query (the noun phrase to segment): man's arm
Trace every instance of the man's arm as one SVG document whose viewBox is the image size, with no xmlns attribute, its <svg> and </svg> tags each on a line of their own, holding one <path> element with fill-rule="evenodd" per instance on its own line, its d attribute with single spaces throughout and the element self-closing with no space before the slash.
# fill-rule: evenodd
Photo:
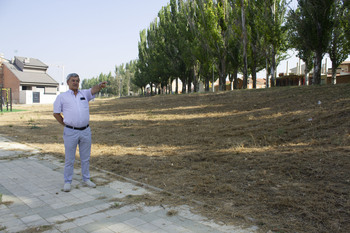
<svg viewBox="0 0 350 233">
<path fill-rule="evenodd" d="M 102 89 L 106 87 L 107 81 L 106 81 L 99 83 L 99 84 L 92 87 L 91 90 L 91 94 L 94 95 L 100 91 Z"/>
<path fill-rule="evenodd" d="M 64 124 L 62 115 L 59 113 L 53 113 L 53 115 L 56 119 L 61 125 L 65 126 L 65 124 Z"/>
</svg>

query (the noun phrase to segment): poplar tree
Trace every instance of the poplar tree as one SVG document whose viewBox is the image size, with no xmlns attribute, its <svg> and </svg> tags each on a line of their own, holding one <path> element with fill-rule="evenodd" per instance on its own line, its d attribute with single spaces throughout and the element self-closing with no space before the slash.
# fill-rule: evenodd
<svg viewBox="0 0 350 233">
<path fill-rule="evenodd" d="M 321 65 L 323 57 L 327 51 L 331 38 L 331 34 L 333 25 L 332 20 L 332 12 L 334 5 L 334 0 L 298 0 L 298 8 L 295 10 L 291 10 L 291 14 L 294 14 L 296 10 L 299 11 L 295 16 L 298 17 L 298 21 L 301 25 L 295 33 L 295 37 L 296 36 L 303 40 L 305 45 L 306 49 L 312 51 L 315 55 L 314 59 L 314 63 L 313 84 L 321 84 Z"/>
<path fill-rule="evenodd" d="M 328 53 L 332 63 L 332 84 L 336 84 L 336 71 L 340 64 L 347 59 L 350 51 L 350 45 L 346 37 L 346 10 L 345 6 L 341 0 L 335 0 L 335 4 L 333 10 L 333 25 L 331 33 L 331 39 L 330 44 L 328 48 Z"/>
<path fill-rule="evenodd" d="M 295 55 L 305 62 L 305 68 L 304 72 L 305 76 L 305 85 L 309 85 L 309 72 L 312 68 L 314 64 L 314 53 L 308 45 L 306 40 L 305 40 L 301 37 L 299 32 L 306 31 L 307 29 L 303 27 L 307 26 L 301 22 L 302 18 L 300 15 L 301 14 L 300 10 L 297 9 L 296 11 L 290 11 L 287 18 L 288 38 L 288 44 L 289 48 L 293 48 L 297 51 L 297 55 Z"/>
</svg>

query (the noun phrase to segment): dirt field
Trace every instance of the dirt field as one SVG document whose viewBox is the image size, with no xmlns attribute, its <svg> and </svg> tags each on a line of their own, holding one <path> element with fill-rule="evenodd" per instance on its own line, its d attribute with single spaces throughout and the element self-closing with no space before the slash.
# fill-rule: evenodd
<svg viewBox="0 0 350 233">
<path fill-rule="evenodd" d="M 270 231 L 277 232 L 348 232 L 350 228 L 350 85 L 272 88 L 267 90 L 244 90 L 211 94 L 168 95 L 151 97 L 99 100 L 94 101 L 90 105 L 93 140 L 91 165 L 155 186 L 175 195 L 163 195 L 161 199 L 149 201 L 155 204 L 179 201 L 193 203 L 188 200 L 195 200 L 202 203 L 198 209 L 203 214 L 228 224 L 256 225 L 264 232 Z M 27 109 L 22 112 L 5 113 L 0 115 L 0 134 L 8 136 L 17 141 L 28 143 L 42 149 L 42 153 L 50 153 L 64 159 L 64 152 L 62 136 L 63 127 L 58 124 L 53 117 L 51 105 L 35 105 L 33 106 L 15 106 L 16 109 Z M 181 201 L 176 196 L 184 196 Z"/>
</svg>

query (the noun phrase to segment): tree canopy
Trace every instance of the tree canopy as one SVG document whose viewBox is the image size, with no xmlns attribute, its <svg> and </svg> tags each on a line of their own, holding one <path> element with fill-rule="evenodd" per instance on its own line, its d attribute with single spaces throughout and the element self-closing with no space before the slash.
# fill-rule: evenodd
<svg viewBox="0 0 350 233">
<path fill-rule="evenodd" d="M 279 62 L 285 58 L 288 50 L 293 49 L 297 51 L 297 56 L 306 63 L 306 74 L 314 68 L 313 84 L 320 84 L 321 76 L 321 63 L 324 55 L 328 53 L 336 68 L 349 54 L 350 23 L 349 8 L 349 0 L 298 0 L 297 9 L 289 9 L 287 0 L 172 0 L 160 10 L 158 15 L 150 24 L 148 28 L 141 31 L 138 46 L 138 59 L 124 65 L 116 66 L 115 74 L 103 74 L 90 80 L 83 82 L 84 87 L 101 80 L 107 80 L 111 86 L 101 94 L 128 95 L 129 91 L 141 90 L 143 94 L 148 86 L 152 93 L 157 87 L 158 93 L 171 93 L 173 80 L 176 80 L 176 93 L 178 93 L 177 79 L 183 83 L 182 93 L 198 91 L 199 83 L 203 83 L 205 90 L 209 91 L 209 86 L 219 79 L 219 90 L 227 90 L 227 78 L 233 83 L 233 87 L 238 88 L 238 82 L 242 82 L 241 86 L 247 89 L 248 77 L 252 77 L 253 88 L 256 88 L 257 72 L 265 69 L 267 74 L 266 79 L 266 87 L 275 85 L 276 72 Z M 242 81 L 238 80 L 238 73 L 242 74 Z"/>
</svg>

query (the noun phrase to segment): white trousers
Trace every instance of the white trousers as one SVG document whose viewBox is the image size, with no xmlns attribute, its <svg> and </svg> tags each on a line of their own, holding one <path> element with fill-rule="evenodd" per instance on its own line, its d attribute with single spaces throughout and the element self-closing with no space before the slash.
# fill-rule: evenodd
<svg viewBox="0 0 350 233">
<path fill-rule="evenodd" d="M 65 183 L 72 183 L 72 181 L 74 170 L 74 164 L 77 146 L 79 144 L 79 152 L 81 163 L 81 169 L 83 182 L 90 179 L 89 164 L 91 152 L 91 131 L 90 126 L 84 130 L 76 130 L 65 127 L 63 136 L 65 148 L 65 158 L 64 179 Z"/>
</svg>

